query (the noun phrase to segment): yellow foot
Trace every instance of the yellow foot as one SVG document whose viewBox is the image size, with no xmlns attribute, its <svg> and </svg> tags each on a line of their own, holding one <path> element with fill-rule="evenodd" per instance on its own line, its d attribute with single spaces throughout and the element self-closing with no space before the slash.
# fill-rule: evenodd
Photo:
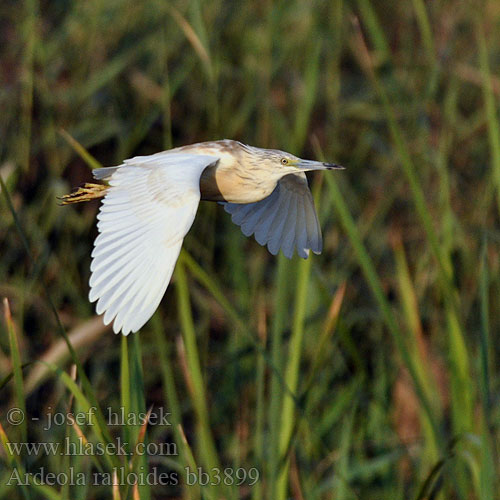
<svg viewBox="0 0 500 500">
<path fill-rule="evenodd" d="M 73 192 L 58 198 L 61 200 L 61 205 L 64 205 L 88 201 L 102 197 L 105 195 L 109 187 L 105 185 L 89 183 L 87 183 L 82 187 L 80 187 Z"/>
</svg>

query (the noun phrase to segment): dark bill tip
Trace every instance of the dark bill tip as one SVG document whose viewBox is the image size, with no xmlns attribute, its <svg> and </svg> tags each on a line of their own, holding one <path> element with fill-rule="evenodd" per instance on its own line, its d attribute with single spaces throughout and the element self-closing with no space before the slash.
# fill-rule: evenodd
<svg viewBox="0 0 500 500">
<path fill-rule="evenodd" d="M 300 168 L 307 171 L 320 170 L 344 169 L 344 167 L 334 163 L 321 162 L 317 161 L 309 160 L 299 160 L 296 165 L 296 167 Z"/>
<path fill-rule="evenodd" d="M 342 170 L 346 168 L 342 166 L 337 164 L 331 163 L 323 163 L 324 167 L 328 170 L 338 169 Z"/>
</svg>

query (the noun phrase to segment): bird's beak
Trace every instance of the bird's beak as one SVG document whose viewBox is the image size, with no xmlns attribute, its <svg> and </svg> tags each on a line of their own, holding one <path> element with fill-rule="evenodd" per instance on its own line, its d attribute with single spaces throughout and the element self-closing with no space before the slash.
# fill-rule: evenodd
<svg viewBox="0 0 500 500">
<path fill-rule="evenodd" d="M 295 166 L 300 169 L 305 171 L 322 170 L 344 169 L 344 167 L 333 163 L 320 162 L 311 160 L 305 160 L 301 159 L 297 161 Z"/>
</svg>

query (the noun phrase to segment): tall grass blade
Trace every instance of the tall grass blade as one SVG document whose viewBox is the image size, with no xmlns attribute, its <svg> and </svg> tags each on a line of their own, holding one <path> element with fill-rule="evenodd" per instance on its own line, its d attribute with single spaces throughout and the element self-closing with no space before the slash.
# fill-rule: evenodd
<svg viewBox="0 0 500 500">
<path fill-rule="evenodd" d="M 85 147 L 84 147 L 64 129 L 61 129 L 59 132 L 62 137 L 70 146 L 82 159 L 91 169 L 94 169 L 102 167 L 102 164 L 89 153 Z"/>
<path fill-rule="evenodd" d="M 137 418 L 137 425 L 129 426 L 129 434 L 135 447 L 140 443 L 147 441 L 146 432 L 148 418 L 141 426 L 142 416 L 146 415 L 146 406 L 142 357 L 141 339 L 140 335 L 132 335 L 131 339 L 130 354 L 130 414 L 141 418 Z M 139 474 L 147 474 L 149 470 L 148 467 L 148 454 L 143 454 L 137 457 L 131 465 L 136 469 L 132 471 Z M 151 496 L 151 486 L 147 481 L 138 484 L 138 492 L 142 500 L 150 500 Z"/>
<path fill-rule="evenodd" d="M 188 442 L 187 438 L 181 425 L 179 424 L 176 430 L 181 437 L 180 443 L 181 445 L 180 447 L 183 452 L 184 461 L 187 465 L 191 471 L 198 471 L 199 469 L 190 446 Z M 199 482 L 195 481 L 188 489 L 188 498 L 191 499 L 196 500 L 202 497 L 201 488 Z M 204 494 L 208 488 L 205 488 Z M 208 491 L 208 496 L 210 493 Z"/>
<path fill-rule="evenodd" d="M 353 434 L 354 422 L 357 406 L 357 402 L 356 400 L 351 409 L 344 418 L 342 423 L 339 454 L 339 458 L 336 469 L 336 479 L 335 498 L 339 500 L 351 497 L 348 495 L 350 488 L 348 481 L 350 464 L 349 455 L 350 457 L 350 449 L 353 443 L 354 438 Z"/>
<path fill-rule="evenodd" d="M 203 37 L 205 44 L 202 41 L 192 26 L 181 14 L 174 6 L 170 6 L 169 12 L 192 46 L 205 68 L 210 80 L 213 78 L 213 71 L 210 56 L 206 45 L 206 36 Z M 201 21 L 196 24 L 202 24 Z M 199 20 L 199 16 L 195 17 Z"/>
<path fill-rule="evenodd" d="M 385 34 L 383 26 L 381 26 L 373 6 L 370 0 L 356 0 L 363 24 L 366 28 L 369 34 L 370 39 L 375 48 L 377 64 L 383 64 L 391 61 L 391 50 Z"/>
<path fill-rule="evenodd" d="M 291 392 L 297 394 L 300 362 L 301 357 L 304 332 L 304 322 L 306 313 L 307 295 L 312 257 L 305 260 L 301 260 L 298 265 L 298 275 L 296 289 L 292 330 L 292 334 L 289 346 L 288 360 L 285 373 L 285 381 Z M 289 394 L 284 394 L 281 413 L 281 427 L 279 441 L 279 446 L 280 460 L 284 460 L 285 455 L 288 451 L 292 437 L 292 432 L 295 425 L 295 402 Z M 287 458 L 279 471 L 277 481 L 276 500 L 284 500 L 287 496 L 287 490 L 289 467 L 289 461 Z"/>
<path fill-rule="evenodd" d="M 211 484 L 215 484 L 214 472 L 221 469 L 214 440 L 210 428 L 210 421 L 205 386 L 202 374 L 194 324 L 190 303 L 188 285 L 183 262 L 177 261 L 175 273 L 179 318 L 182 329 L 188 367 L 192 384 L 191 400 L 194 407 L 197 419 L 197 427 L 200 439 L 199 450 L 202 457 L 202 462 L 211 478 Z M 229 489 L 221 484 L 219 488 L 215 487 L 210 488 L 215 492 L 220 489 L 220 494 L 232 497 Z"/>
<path fill-rule="evenodd" d="M 489 275 L 487 255 L 487 241 L 484 237 L 481 259 L 480 293 L 481 309 L 481 337 L 480 341 L 481 361 L 482 421 L 481 446 L 480 489 L 479 500 L 492 500 L 496 497 L 494 492 L 498 490 L 499 483 L 495 458 L 497 455 L 491 412 L 492 408 L 492 400 L 490 391 L 491 383 L 490 384 L 491 371 L 490 354 L 493 350 L 491 344 L 490 327 L 489 314 L 490 316 L 489 291 L 489 283 L 490 279 Z"/>
<path fill-rule="evenodd" d="M 25 172 L 29 170 L 32 136 L 34 75 L 35 51 L 37 44 L 37 26 L 36 22 L 38 10 L 36 0 L 25 0 L 21 8 L 25 8 L 25 15 L 23 24 L 21 30 L 21 35 L 24 40 L 21 73 L 21 94 L 20 98 L 21 102 L 19 134 L 19 162 Z"/>
<path fill-rule="evenodd" d="M 174 371 L 171 360 L 172 356 L 170 344 L 165 335 L 165 329 L 158 311 L 153 317 L 151 321 L 153 329 L 155 342 L 155 349 L 157 349 L 160 366 L 164 395 L 165 405 L 170 415 L 170 421 L 172 425 L 172 431 L 178 448 L 182 451 L 179 455 L 179 468 L 184 481 L 187 497 L 195 499 L 200 498 L 200 488 L 199 484 L 190 485 L 187 481 L 185 471 L 188 466 L 191 470 L 197 470 L 197 466 L 182 429 L 182 412 L 179 400 L 179 395 L 175 383 Z"/>
<path fill-rule="evenodd" d="M 121 335 L 120 378 L 120 384 L 121 406 L 120 410 L 125 416 L 132 415 L 130 379 L 131 377 L 129 360 L 128 341 L 128 336 Z M 130 452 L 130 448 L 132 441 L 132 437 L 128 423 L 123 426 L 123 432 L 124 442 L 127 443 L 125 451 Z"/>
<path fill-rule="evenodd" d="M 485 412 L 488 422 L 490 422 L 492 406 L 491 383 L 491 359 L 492 347 L 490 329 L 490 305 L 489 296 L 490 276 L 488 267 L 487 248 L 487 240 L 484 236 L 481 255 L 480 294 L 481 316 L 481 336 L 480 340 L 481 360 L 481 382 L 482 400 Z"/>
<path fill-rule="evenodd" d="M 404 313 L 408 327 L 408 350 L 411 356 L 423 390 L 432 407 L 433 412 L 440 421 L 441 415 L 441 409 L 439 403 L 439 396 L 436 392 L 436 382 L 432 375 L 432 370 L 423 334 L 416 294 L 411 278 L 402 242 L 399 237 L 395 237 L 393 243 L 396 266 L 396 274 Z M 435 463 L 439 457 L 439 444 L 436 440 L 432 427 L 432 422 L 428 421 L 428 416 L 424 411 L 420 411 L 420 419 L 422 423 L 422 430 L 425 437 L 426 459 L 431 463 Z"/>
<path fill-rule="evenodd" d="M 304 385 L 304 394 L 308 391 L 313 383 L 324 357 L 325 348 L 335 329 L 339 316 L 346 289 L 346 282 L 343 282 L 338 289 L 332 299 L 324 325 L 312 358 L 313 360 L 306 383 Z"/>
<path fill-rule="evenodd" d="M 258 356 L 257 359 L 255 388 L 256 392 L 255 424 L 254 437 L 254 446 L 255 464 L 261 464 L 265 463 L 265 394 L 265 361 L 262 356 Z M 264 301 L 260 299 L 258 307 L 258 328 L 259 338 L 262 343 L 262 348 L 265 349 L 267 336 L 266 317 Z M 252 488 L 252 500 L 263 500 L 263 486 L 262 481 L 258 481 Z"/>
<path fill-rule="evenodd" d="M 24 416 L 20 426 L 21 438 L 22 442 L 27 442 L 27 423 L 28 419 L 26 409 L 24 384 L 23 379 L 21 358 L 18 341 L 11 314 L 9 302 L 7 298 L 4 298 L 3 302 L 4 312 L 4 316 L 7 328 L 13 372 L 15 401 L 17 407 L 20 411 L 20 414 Z"/>
<path fill-rule="evenodd" d="M 430 21 L 426 6 L 423 0 L 412 0 L 413 6 L 423 42 L 423 48 L 430 61 L 432 66 L 434 67 L 436 63 L 436 53 Z"/>
<path fill-rule="evenodd" d="M 293 141 L 292 146 L 295 151 L 301 151 L 306 140 L 313 107 L 317 99 L 318 92 L 317 90 L 320 71 L 320 57 L 322 42 L 314 40 L 312 47 L 308 49 L 308 56 L 304 76 L 304 88 L 302 97 L 297 106 L 297 110 L 294 122 Z"/>
<path fill-rule="evenodd" d="M 281 378 L 284 363 L 283 359 L 282 340 L 282 336 L 286 325 L 288 312 L 287 307 L 289 292 L 288 282 L 289 280 L 289 264 L 287 259 L 280 253 L 278 257 L 278 262 L 274 287 L 275 291 L 274 304 L 274 313 L 272 319 L 270 347 L 271 351 L 271 360 L 277 372 L 272 374 L 270 384 L 270 389 L 268 417 L 269 439 L 268 461 L 267 468 L 268 479 L 270 483 L 270 490 L 273 497 L 277 494 L 276 490 L 278 474 L 278 468 L 280 461 L 279 445 L 281 417 L 281 409 L 283 393 L 281 381 L 276 374 L 279 373 Z"/>
<path fill-rule="evenodd" d="M 482 79 L 482 84 L 484 104 L 486 114 L 488 135 L 490 150 L 490 158 L 492 170 L 492 179 L 497 191 L 497 208 L 500 214 L 500 125 L 498 115 L 498 103 L 495 103 L 495 98 L 492 87 L 492 77 L 490 67 L 485 33 L 484 32 L 483 22 L 478 12 L 476 23 L 476 34 L 479 53 L 479 60 Z"/>
<path fill-rule="evenodd" d="M 11 472 L 7 481 L 7 482 L 14 481 L 21 485 L 21 491 L 22 495 L 25 500 L 30 500 L 30 493 L 24 480 L 25 474 L 24 468 L 21 462 L 21 457 L 13 454 L 10 444 L 12 442 L 8 437 L 3 427 L 0 422 L 0 442 L 7 458 L 7 465 L 11 468 Z"/>
</svg>

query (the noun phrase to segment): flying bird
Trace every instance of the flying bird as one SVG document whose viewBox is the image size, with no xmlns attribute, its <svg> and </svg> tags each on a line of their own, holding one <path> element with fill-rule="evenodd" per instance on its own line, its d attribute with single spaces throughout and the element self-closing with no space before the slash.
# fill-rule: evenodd
<svg viewBox="0 0 500 500">
<path fill-rule="evenodd" d="M 117 166 L 94 169 L 93 177 L 108 184 L 88 183 L 71 194 L 62 197 L 62 205 L 103 197 L 97 218 L 98 235 L 95 241 L 92 255 L 89 300 L 96 303 L 96 312 L 104 315 L 104 324 L 113 323 L 113 332 L 127 335 L 140 329 L 149 319 L 157 308 L 169 283 L 185 236 L 193 222 L 200 200 L 220 202 L 246 236 L 254 235 L 259 244 L 266 245 L 271 254 L 276 255 L 281 249 L 286 257 L 291 258 L 295 249 L 300 257 L 307 258 L 310 250 L 319 255 L 322 249 L 321 232 L 305 171 L 339 169 L 344 168 L 335 164 L 301 159 L 286 152 L 249 146 L 233 140 L 220 140 L 189 145 L 150 155 L 131 158 Z"/>
</svg>

